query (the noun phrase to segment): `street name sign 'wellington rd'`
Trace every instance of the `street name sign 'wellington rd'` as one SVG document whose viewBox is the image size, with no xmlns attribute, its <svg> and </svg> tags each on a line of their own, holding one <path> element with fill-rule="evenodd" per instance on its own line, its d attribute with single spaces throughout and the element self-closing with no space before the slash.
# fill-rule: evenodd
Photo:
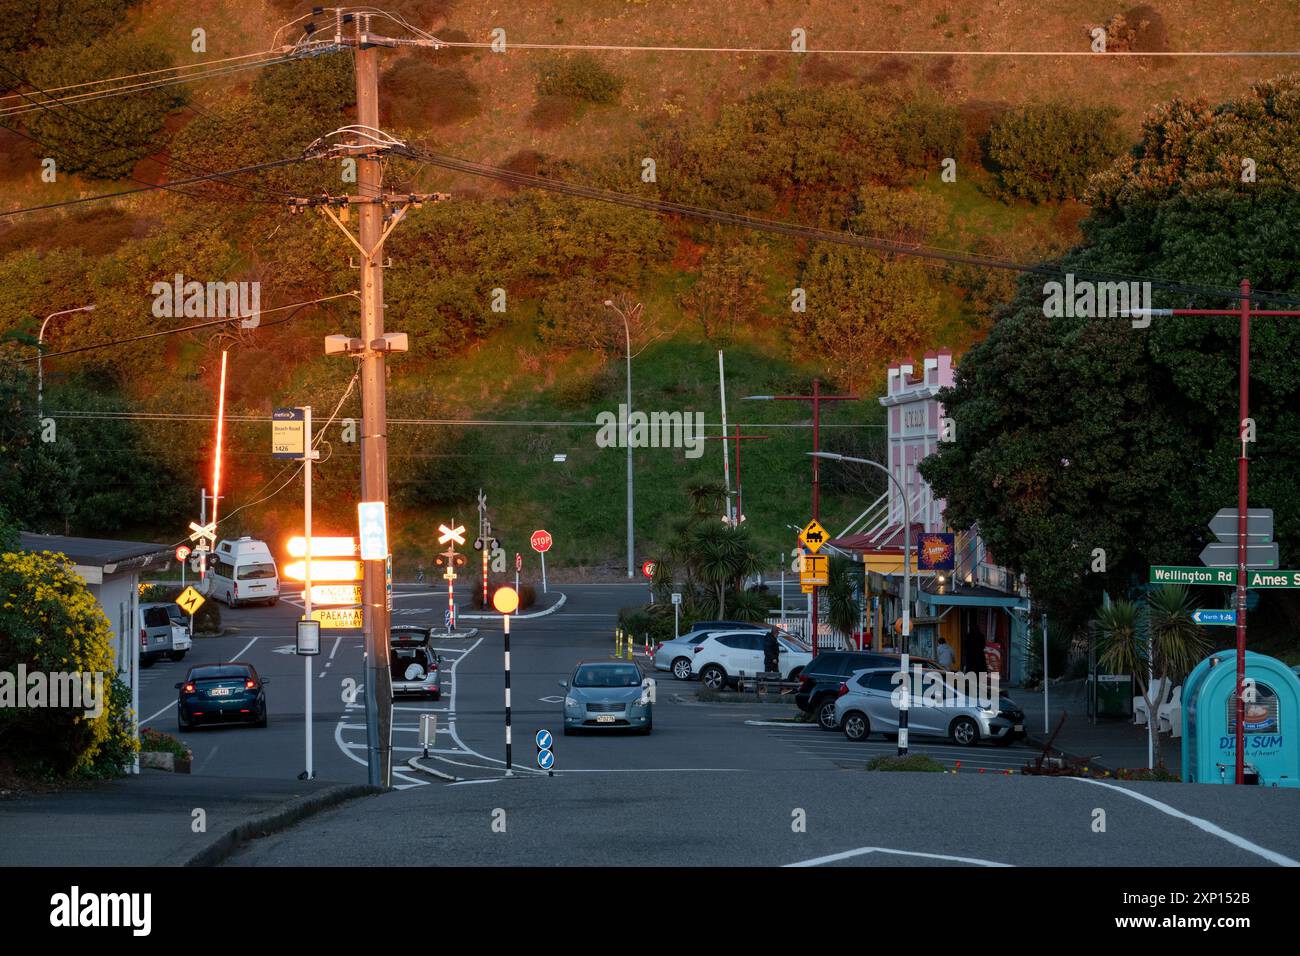
<svg viewBox="0 0 1300 956">
<path fill-rule="evenodd" d="M 1184 584 L 1232 587 L 1236 585 L 1237 568 L 1214 568 L 1190 566 L 1149 566 L 1149 582 L 1155 584 Z M 1279 570 L 1247 569 L 1247 589 L 1269 588 L 1300 588 L 1300 570 Z"/>
</svg>

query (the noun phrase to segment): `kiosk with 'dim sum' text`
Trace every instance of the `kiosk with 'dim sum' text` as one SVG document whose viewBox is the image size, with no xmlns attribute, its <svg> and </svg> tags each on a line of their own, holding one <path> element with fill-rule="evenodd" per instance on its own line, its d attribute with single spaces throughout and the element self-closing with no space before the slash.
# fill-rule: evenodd
<svg viewBox="0 0 1300 956">
<path fill-rule="evenodd" d="M 1247 650 L 1245 654 L 1244 761 L 1247 769 L 1246 782 L 1269 787 L 1300 787 L 1300 679 L 1282 661 Z M 1184 681 L 1182 700 L 1182 780 L 1186 782 L 1234 784 L 1236 753 L 1236 650 L 1223 650 L 1215 653 L 1198 664 Z"/>
</svg>

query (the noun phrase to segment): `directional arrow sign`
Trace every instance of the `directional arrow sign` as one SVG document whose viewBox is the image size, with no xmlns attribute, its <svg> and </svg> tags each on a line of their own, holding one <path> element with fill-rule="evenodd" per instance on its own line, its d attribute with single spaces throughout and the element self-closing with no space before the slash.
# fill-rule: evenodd
<svg viewBox="0 0 1300 956">
<path fill-rule="evenodd" d="M 1192 615 L 1193 620 L 1197 625 L 1212 626 L 1235 626 L 1237 617 L 1237 611 L 1229 609 L 1196 609 Z"/>
<path fill-rule="evenodd" d="M 551 748 L 553 741 L 552 735 L 549 730 L 543 729 L 537 732 L 535 736 L 535 743 L 538 749 L 547 750 Z"/>
<path fill-rule="evenodd" d="M 1199 555 L 1199 559 L 1206 567 L 1236 567 L 1238 563 L 1238 544 L 1234 541 L 1230 543 L 1214 542 L 1207 545 Z M 1246 551 L 1246 563 L 1248 568 L 1274 569 L 1279 566 L 1279 551 L 1277 542 L 1265 543 L 1255 543 L 1248 540 Z"/>
<path fill-rule="evenodd" d="M 445 524 L 439 524 L 439 534 L 438 544 L 445 544 L 451 541 L 461 545 L 465 544 L 465 529 L 463 525 L 458 525 L 454 528 L 450 528 Z"/>
<path fill-rule="evenodd" d="M 1248 542 L 1267 542 L 1272 539 L 1273 529 L 1273 509 L 1247 509 L 1247 534 Z M 1238 511 L 1234 508 L 1224 508 L 1217 512 L 1209 524 L 1209 528 L 1221 541 L 1228 542 L 1235 541 L 1238 535 Z"/>
<path fill-rule="evenodd" d="M 536 758 L 538 767 L 543 770 L 550 771 L 554 765 L 555 760 L 553 751 L 549 750 L 539 750 Z"/>
</svg>

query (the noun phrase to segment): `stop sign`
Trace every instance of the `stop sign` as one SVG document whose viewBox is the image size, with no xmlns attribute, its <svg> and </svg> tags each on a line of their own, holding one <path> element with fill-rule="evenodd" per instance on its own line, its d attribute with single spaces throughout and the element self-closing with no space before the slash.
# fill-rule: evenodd
<svg viewBox="0 0 1300 956">
<path fill-rule="evenodd" d="M 550 533 L 540 529 L 533 532 L 530 539 L 531 548 L 539 553 L 543 553 L 549 550 L 552 545 L 552 537 Z"/>
</svg>

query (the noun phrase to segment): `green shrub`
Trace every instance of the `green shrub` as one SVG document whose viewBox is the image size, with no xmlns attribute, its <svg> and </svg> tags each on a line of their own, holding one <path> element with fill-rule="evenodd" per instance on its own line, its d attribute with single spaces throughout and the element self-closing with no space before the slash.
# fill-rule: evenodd
<svg viewBox="0 0 1300 956">
<path fill-rule="evenodd" d="M 117 678 L 113 637 L 107 617 L 68 560 L 61 553 L 0 553 L 0 672 L 17 675 L 20 664 L 30 673 L 100 675 L 106 699 L 98 716 L 90 716 L 75 708 L 0 706 L 0 749 L 23 771 L 47 775 L 93 777 L 119 773 L 136 746 L 131 731 L 129 692 Z"/>
<path fill-rule="evenodd" d="M 899 757 L 895 755 L 883 755 L 873 758 L 867 765 L 867 770 L 880 771 L 911 772 L 945 772 L 945 767 L 932 757 L 924 754 L 910 754 L 905 757 Z"/>
<path fill-rule="evenodd" d="M 191 756 L 191 752 L 176 738 L 168 734 L 147 727 L 141 729 L 140 747 L 142 752 L 166 752 L 180 758 L 185 758 Z"/>
<path fill-rule="evenodd" d="M 1035 202 L 1081 197 L 1090 176 L 1104 168 L 1123 151 L 1124 142 L 1115 120 L 1119 113 L 1114 107 L 1073 107 L 1059 102 L 1028 106 L 1004 115 L 990 128 L 988 152 L 998 174 L 998 190 L 1006 198 L 1026 198 Z"/>
<path fill-rule="evenodd" d="M 634 643 L 639 645 L 648 637 L 651 643 L 672 640 L 674 636 L 674 612 L 671 604 L 652 604 L 654 605 L 633 606 L 622 608 L 619 613 L 619 625 L 625 632 L 633 635 Z"/>
<path fill-rule="evenodd" d="M 574 56 L 558 56 L 549 58 L 540 65 L 536 89 L 539 96 L 562 96 L 597 104 L 611 104 L 617 102 L 623 87 L 623 80 L 604 66 L 598 58 L 588 53 L 582 53 Z"/>
</svg>

